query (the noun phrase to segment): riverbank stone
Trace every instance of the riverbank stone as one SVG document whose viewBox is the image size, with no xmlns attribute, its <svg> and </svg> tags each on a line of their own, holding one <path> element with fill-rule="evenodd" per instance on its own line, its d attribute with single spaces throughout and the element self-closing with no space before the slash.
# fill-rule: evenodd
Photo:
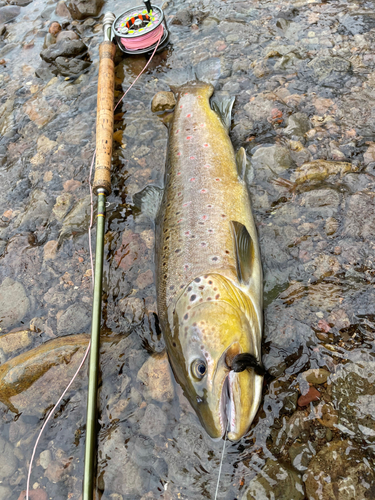
<svg viewBox="0 0 375 500">
<path fill-rule="evenodd" d="M 30 302 L 25 289 L 22 284 L 10 278 L 5 278 L 0 287 L 0 328 L 7 328 L 18 325 L 29 311 L 30 306 Z"/>
</svg>

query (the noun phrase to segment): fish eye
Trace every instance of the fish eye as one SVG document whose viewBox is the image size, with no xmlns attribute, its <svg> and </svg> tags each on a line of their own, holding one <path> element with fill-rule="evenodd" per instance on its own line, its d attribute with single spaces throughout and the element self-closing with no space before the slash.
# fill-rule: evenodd
<svg viewBox="0 0 375 500">
<path fill-rule="evenodd" d="M 195 359 L 192 364 L 191 369 L 193 375 L 196 379 L 200 380 L 205 376 L 207 369 L 207 367 L 205 361 L 199 359 Z"/>
</svg>

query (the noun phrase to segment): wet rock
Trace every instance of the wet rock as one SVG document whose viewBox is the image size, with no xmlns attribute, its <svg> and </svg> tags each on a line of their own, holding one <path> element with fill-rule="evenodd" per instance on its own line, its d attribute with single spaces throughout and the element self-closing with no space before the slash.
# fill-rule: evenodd
<svg viewBox="0 0 375 500">
<path fill-rule="evenodd" d="M 52 455 L 51 451 L 47 449 L 41 452 L 39 458 L 39 462 L 43 469 L 47 469 L 52 460 Z"/>
<path fill-rule="evenodd" d="M 314 387 L 310 387 L 307 393 L 303 395 L 300 396 L 297 403 L 301 407 L 309 405 L 310 403 L 311 402 L 319 400 L 321 396 L 319 391 Z"/>
<path fill-rule="evenodd" d="M 308 65 L 308 66 L 312 67 L 320 82 L 321 81 L 328 77 L 332 72 L 339 73 L 345 73 L 349 71 L 351 66 L 350 62 L 340 57 L 336 56 L 329 56 L 327 57 L 317 57 L 312 60 Z"/>
<path fill-rule="evenodd" d="M 60 24 L 58 22 L 54 21 L 54 23 L 53 21 L 49 27 L 49 33 L 56 37 L 62 29 Z"/>
<path fill-rule="evenodd" d="M 375 205 L 373 193 L 368 193 L 364 192 L 355 194 L 347 199 L 346 206 L 347 211 L 345 216 L 343 234 L 347 236 L 366 239 L 372 238 L 375 224 Z M 362 216 L 366 213 L 366 217 Z"/>
<path fill-rule="evenodd" d="M 103 0 L 72 0 L 66 5 L 73 19 L 82 20 L 91 17 L 96 17 L 98 16 L 103 5 Z"/>
<path fill-rule="evenodd" d="M 322 368 L 318 368 L 320 369 L 311 369 L 306 371 L 302 373 L 302 377 L 308 382 L 314 385 L 317 384 L 317 385 L 324 384 L 327 380 L 330 374 L 330 372 Z"/>
<path fill-rule="evenodd" d="M 338 220 L 332 217 L 329 217 L 326 222 L 324 227 L 325 233 L 326 231 L 327 236 L 331 236 L 335 234 L 337 231 L 339 227 L 339 223 Z"/>
<path fill-rule="evenodd" d="M 22 284 L 10 278 L 5 278 L 0 287 L 0 326 L 2 329 L 11 327 L 19 324 L 28 312 L 30 307 L 30 301 Z"/>
<path fill-rule="evenodd" d="M 78 40 L 79 38 L 79 36 L 73 31 L 62 31 L 58 33 L 56 40 L 58 42 L 65 40 Z"/>
<path fill-rule="evenodd" d="M 174 396 L 174 388 L 171 370 L 166 353 L 161 355 L 156 355 L 149 357 L 138 372 L 137 379 L 143 383 L 143 394 L 146 399 L 149 398 L 161 402 L 165 402 L 173 400 Z"/>
<path fill-rule="evenodd" d="M 21 10 L 19 6 L 12 5 L 5 5 L 7 6 L 0 7 L 0 24 L 6 23 L 10 21 L 19 15 Z"/>
<path fill-rule="evenodd" d="M 127 297 L 119 300 L 118 306 L 124 317 L 126 319 L 130 326 L 134 326 L 141 323 L 144 316 L 145 307 L 142 299 L 135 297 Z"/>
<path fill-rule="evenodd" d="M 8 355 L 10 354 L 14 354 L 18 351 L 27 347 L 31 344 L 33 340 L 33 336 L 31 330 L 24 330 L 20 331 L 13 332 L 0 336 L 0 348 L 4 353 Z"/>
<path fill-rule="evenodd" d="M 370 458 L 366 458 L 364 450 L 357 447 L 354 442 L 347 440 L 329 442 L 311 461 L 305 476 L 305 482 L 306 492 L 308 500 L 313 500 L 317 498 L 324 500 L 333 500 L 337 498 L 344 500 L 372 498 L 371 492 L 375 487 L 374 461 Z"/>
<path fill-rule="evenodd" d="M 317 412 L 317 419 L 321 425 L 329 429 L 333 429 L 337 428 L 338 421 L 339 419 L 337 410 L 330 404 L 323 404 L 322 406 L 320 405 L 316 408 Z"/>
<path fill-rule="evenodd" d="M 7 478 L 11 477 L 16 471 L 18 467 L 18 460 L 14 453 L 14 447 L 10 443 L 0 436 L 0 480 L 3 481 Z"/>
<path fill-rule="evenodd" d="M 291 177 L 297 185 L 305 183 L 309 183 L 309 185 L 317 184 L 331 176 L 335 176 L 336 175 L 342 177 L 346 174 L 357 169 L 355 166 L 347 162 L 328 161 L 318 159 L 304 164 L 295 170 Z"/>
<path fill-rule="evenodd" d="M 11 490 L 9 487 L 2 485 L 0 485 L 0 500 L 9 500 L 11 497 Z"/>
<path fill-rule="evenodd" d="M 76 335 L 52 340 L 11 359 L 0 366 L 0 401 L 6 405 L 12 412 L 30 415 L 42 416 L 49 407 L 56 402 L 56 394 L 60 394 L 72 377 L 81 361 L 90 337 L 86 335 Z"/>
<path fill-rule="evenodd" d="M 52 45 L 56 43 L 56 37 L 50 33 L 47 33 L 45 37 L 43 45 L 43 49 L 46 49 Z"/>
<path fill-rule="evenodd" d="M 41 58 L 45 61 L 49 63 L 54 62 L 57 58 L 61 57 L 66 58 L 72 58 L 83 54 L 87 52 L 87 46 L 80 40 L 67 40 L 65 39 L 53 45 L 47 49 L 43 50 L 40 54 Z"/>
<path fill-rule="evenodd" d="M 89 195 L 84 198 L 80 200 L 76 204 L 65 218 L 63 224 L 60 234 L 59 239 L 60 244 L 66 237 L 70 237 L 72 235 L 76 235 L 86 233 L 90 222 L 91 206 L 91 196 Z"/>
<path fill-rule="evenodd" d="M 304 495 L 303 484 L 300 475 L 285 464 L 268 459 L 261 472 L 255 478 L 251 480 L 244 494 L 241 498 L 243 500 L 272 500 L 277 498 L 277 500 L 304 500 Z"/>
<path fill-rule="evenodd" d="M 302 472 L 306 470 L 312 458 L 316 453 L 315 449 L 310 441 L 306 443 L 295 442 L 291 445 L 288 452 L 291 462 L 293 466 L 297 471 Z"/>
<path fill-rule="evenodd" d="M 33 489 L 29 491 L 29 500 L 48 500 L 48 496 L 46 490 L 40 489 L 42 488 L 38 488 L 34 490 Z M 25 500 L 26 498 L 26 490 L 25 490 L 23 491 L 22 491 L 18 499 L 19 500 Z"/>
<path fill-rule="evenodd" d="M 174 108 L 176 104 L 176 99 L 173 93 L 165 91 L 161 91 L 156 94 L 152 99 L 151 108 L 152 112 L 158 112 L 163 111 L 175 109 Z"/>
<path fill-rule="evenodd" d="M 64 193 L 56 198 L 56 202 L 52 210 L 58 220 L 62 220 L 65 217 L 69 210 L 71 206 L 73 200 L 73 196 L 68 193 Z"/>
<path fill-rule="evenodd" d="M 137 278 L 136 282 L 139 289 L 142 290 L 146 287 L 154 283 L 154 277 L 153 272 L 152 270 L 148 270 L 143 273 L 140 273 L 138 277 Z"/>
<path fill-rule="evenodd" d="M 272 110 L 274 107 L 274 103 L 270 100 L 265 97 L 267 96 L 259 95 L 252 99 L 249 103 L 244 106 L 244 109 L 246 113 L 253 122 L 262 121 L 266 119 L 267 117 L 271 116 Z"/>
<path fill-rule="evenodd" d="M 45 476 L 49 481 L 53 483 L 57 483 L 63 481 L 66 477 L 70 475 L 72 468 L 71 464 L 72 458 L 68 458 L 64 456 L 55 460 L 50 462 L 45 472 Z"/>
<path fill-rule="evenodd" d="M 373 362 L 364 361 L 356 363 L 349 363 L 345 365 L 339 365 L 336 373 L 331 375 L 330 380 L 331 384 L 328 386 L 335 408 L 338 412 L 339 419 L 338 428 L 351 435 L 356 436 L 369 442 L 375 442 L 375 403 L 374 366 Z"/>
<path fill-rule="evenodd" d="M 7 99 L 4 104 L 0 105 L 0 134 L 6 137 L 12 137 L 14 134 L 15 121 L 14 120 L 14 99 Z"/>
<path fill-rule="evenodd" d="M 144 416 L 140 423 L 140 433 L 148 437 L 152 438 L 159 435 L 164 433 L 166 429 L 167 425 L 167 417 L 160 407 L 153 404 L 149 404 L 146 409 Z M 152 422 L 152 425 L 149 423 Z"/>
<path fill-rule="evenodd" d="M 130 270 L 135 264 L 139 258 L 144 258 L 147 251 L 147 248 L 145 243 L 139 234 L 134 233 L 128 230 L 123 233 L 121 245 L 116 252 L 115 256 L 115 260 L 120 267 L 126 271 Z"/>
<path fill-rule="evenodd" d="M 325 254 L 321 254 L 314 260 L 313 265 L 316 268 L 313 274 L 318 279 L 326 278 L 327 277 L 332 276 L 338 273 L 340 269 L 340 265 L 336 257 L 329 255 Z"/>
<path fill-rule="evenodd" d="M 307 132 L 310 128 L 309 120 L 306 114 L 298 112 L 298 113 L 293 114 L 289 117 L 288 121 L 288 125 L 284 132 L 285 135 L 292 136 L 303 137 Z"/>
<path fill-rule="evenodd" d="M 43 191 L 39 189 L 35 189 L 32 194 L 31 198 L 26 210 L 16 221 L 15 226 L 21 229 L 26 230 L 35 231 L 37 227 L 44 226 L 47 222 L 51 213 L 52 205 L 52 201 L 47 194 Z"/>
<path fill-rule="evenodd" d="M 63 76 L 78 76 L 85 70 L 90 66 L 90 62 L 75 58 L 69 59 L 68 60 L 63 57 L 59 57 L 55 59 L 54 64 L 59 74 Z"/>
<path fill-rule="evenodd" d="M 289 150 L 285 147 L 278 145 L 274 145 L 269 147 L 261 147 L 257 149 L 251 159 L 251 163 L 257 180 L 264 181 L 268 180 L 283 173 L 288 169 L 293 167 L 294 163 L 291 157 Z"/>
<path fill-rule="evenodd" d="M 38 127 L 42 127 L 48 123 L 55 115 L 55 110 L 50 107 L 50 106 L 44 97 L 37 95 L 28 100 L 25 105 L 25 112 L 29 117 Z M 49 48 L 45 50 L 50 50 Z"/>
<path fill-rule="evenodd" d="M 125 443 L 125 437 L 122 433 L 119 427 L 105 436 L 99 436 L 98 455 L 98 471 L 99 483 L 98 485 L 100 489 L 107 489 L 117 494 L 121 494 L 133 498 L 144 493 L 144 484 L 146 480 L 144 470 L 132 461 Z"/>
<path fill-rule="evenodd" d="M 190 9 L 179 9 L 181 10 L 177 11 L 173 19 L 172 24 L 187 26 L 190 26 L 193 18 L 192 13 Z"/>
<path fill-rule="evenodd" d="M 311 212 L 315 213 L 319 213 L 319 215 L 331 216 L 337 209 L 340 203 L 340 197 L 339 193 L 335 190 L 331 189 L 317 189 L 304 193 L 304 195 L 301 204 L 308 208 Z"/>
<path fill-rule="evenodd" d="M 57 4 L 56 7 L 55 12 L 57 16 L 64 18 L 71 18 L 70 12 L 69 11 L 64 0 L 60 0 Z"/>
<path fill-rule="evenodd" d="M 67 335 L 74 334 L 82 332 L 86 330 L 90 323 L 91 319 L 88 309 L 84 305 L 78 304 L 73 304 L 58 318 L 57 323 L 57 331 L 59 335 Z"/>
<path fill-rule="evenodd" d="M 58 249 L 58 241 L 56 240 L 50 240 L 45 244 L 43 249 L 44 255 L 44 260 L 46 261 L 50 260 L 54 260 L 56 257 Z"/>
</svg>

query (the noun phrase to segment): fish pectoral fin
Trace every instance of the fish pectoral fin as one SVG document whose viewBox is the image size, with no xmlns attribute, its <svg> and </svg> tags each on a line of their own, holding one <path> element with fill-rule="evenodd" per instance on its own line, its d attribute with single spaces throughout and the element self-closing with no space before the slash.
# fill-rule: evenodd
<svg viewBox="0 0 375 500">
<path fill-rule="evenodd" d="M 213 98 L 211 101 L 211 107 L 213 111 L 217 114 L 228 132 L 231 124 L 231 116 L 232 108 L 236 97 L 224 97 L 222 98 Z"/>
<path fill-rule="evenodd" d="M 241 180 L 243 180 L 245 176 L 247 161 L 246 152 L 245 150 L 242 146 L 238 151 L 236 155 L 236 163 L 238 175 L 239 176 Z"/>
<path fill-rule="evenodd" d="M 161 202 L 163 194 L 163 189 L 157 186 L 151 185 L 147 186 L 141 191 L 133 195 L 133 199 L 134 205 L 141 210 L 142 213 L 152 218 L 155 218 L 158 212 Z"/>
<path fill-rule="evenodd" d="M 240 283 L 247 283 L 250 281 L 254 259 L 254 245 L 251 237 L 246 227 L 242 223 L 235 221 L 231 221 L 235 243 L 236 265 L 238 279 Z"/>
</svg>

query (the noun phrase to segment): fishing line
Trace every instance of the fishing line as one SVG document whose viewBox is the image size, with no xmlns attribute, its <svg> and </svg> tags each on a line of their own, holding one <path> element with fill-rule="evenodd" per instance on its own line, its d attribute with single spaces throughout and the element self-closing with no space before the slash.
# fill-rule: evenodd
<svg viewBox="0 0 375 500">
<path fill-rule="evenodd" d="M 217 500 L 217 498 L 219 487 L 222 469 L 224 455 L 226 443 L 228 437 L 228 433 L 230 425 L 230 420 L 228 417 L 228 423 L 225 435 L 222 451 L 218 477 L 215 494 L 214 500 Z"/>
<path fill-rule="evenodd" d="M 84 364 L 90 351 L 91 343 L 90 340 L 88 345 L 78 368 L 57 402 L 48 415 L 39 433 L 35 443 L 29 465 L 26 489 L 26 496 L 25 500 L 29 500 L 30 482 L 33 460 L 34 460 L 38 444 L 45 428 L 50 419 L 55 412 L 65 395 L 75 380 Z M 92 288 L 94 288 L 94 265 L 92 247 L 92 237 L 91 233 L 94 221 L 93 197 L 92 182 L 92 174 L 96 153 L 96 149 L 95 149 L 92 160 L 89 173 L 88 181 L 90 192 L 91 208 L 90 219 L 90 223 L 88 231 L 89 246 L 91 270 L 92 274 Z M 155 48 L 154 49 L 150 58 L 142 70 L 125 92 L 114 108 L 115 111 L 121 102 L 147 68 L 154 56 L 159 46 L 163 36 L 163 30 L 159 30 Z"/>
</svg>

